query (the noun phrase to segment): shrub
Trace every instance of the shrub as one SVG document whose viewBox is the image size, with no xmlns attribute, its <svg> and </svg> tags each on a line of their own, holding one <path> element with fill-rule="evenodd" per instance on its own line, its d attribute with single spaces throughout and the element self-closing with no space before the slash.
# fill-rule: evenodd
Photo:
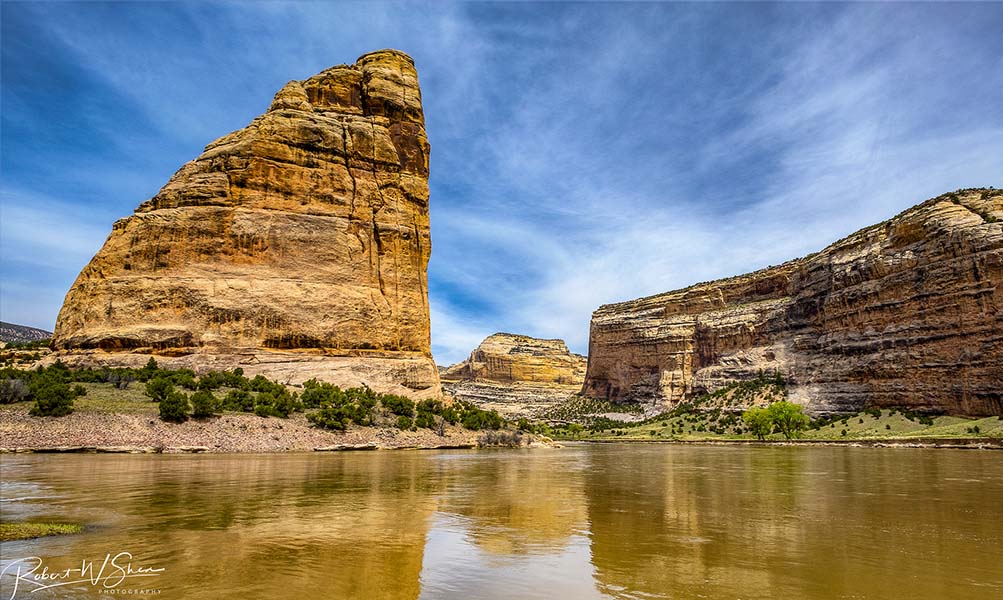
<svg viewBox="0 0 1003 600">
<path fill-rule="evenodd" d="M 200 390 L 195 392 L 191 395 L 190 400 L 192 411 L 192 417 L 198 419 L 203 419 L 213 416 L 217 409 L 217 404 L 215 396 L 209 391 L 205 390 Z"/>
<path fill-rule="evenodd" d="M 31 395 L 35 400 L 35 404 L 28 413 L 33 416 L 49 416 L 58 417 L 70 414 L 73 410 L 73 401 L 75 393 L 68 385 L 59 380 L 46 377 L 42 377 L 32 382 L 30 388 Z"/>
<path fill-rule="evenodd" d="M 223 410 L 242 412 L 254 412 L 255 400 L 251 393 L 242 389 L 235 389 L 228 392 L 224 398 L 222 405 Z"/>
<path fill-rule="evenodd" d="M 227 378 L 224 373 L 216 371 L 211 371 L 202 375 L 197 382 L 197 390 L 210 391 L 218 389 L 227 383 Z"/>
<path fill-rule="evenodd" d="M 403 430 L 408 430 L 412 428 L 413 424 L 413 420 L 409 416 L 403 415 L 399 415 L 396 422 L 396 428 Z"/>
<path fill-rule="evenodd" d="M 157 361 L 151 356 L 145 366 L 137 372 L 137 378 L 141 381 L 147 381 L 157 376 L 160 370 Z"/>
<path fill-rule="evenodd" d="M 935 424 L 932 418 L 928 416 L 922 416 L 918 418 L 918 422 L 923 425 L 927 426 L 931 426 Z"/>
<path fill-rule="evenodd" d="M 289 414 L 298 408 L 298 403 L 283 387 L 281 392 L 265 392 L 259 393 L 255 401 L 254 411 L 256 415 L 265 417 L 269 416 L 273 416 L 281 418 L 287 418 Z"/>
<path fill-rule="evenodd" d="M 197 381 L 194 372 L 186 369 L 182 369 L 174 372 L 170 377 L 170 380 L 177 386 L 190 390 L 197 390 Z"/>
<path fill-rule="evenodd" d="M 159 416 L 162 421 L 180 423 L 188 420 L 189 416 L 189 400 L 187 395 L 177 391 L 172 388 L 159 401 Z"/>
<path fill-rule="evenodd" d="M 380 400 L 384 407 L 388 409 L 392 414 L 410 417 L 414 415 L 415 403 L 410 399 L 396 395 L 388 394 L 382 396 Z"/>
<path fill-rule="evenodd" d="M 249 381 L 249 387 L 251 391 L 260 392 L 275 392 L 280 389 L 282 390 L 286 389 L 282 385 L 272 381 L 259 374 Z"/>
<path fill-rule="evenodd" d="M 885 429 L 887 430 L 891 430 L 890 424 L 886 424 Z"/>
<path fill-rule="evenodd" d="M 502 427 L 503 421 L 499 414 L 495 411 L 486 411 L 476 408 L 469 408 L 465 410 L 461 420 L 462 425 L 468 429 L 474 430 L 491 429 L 496 430 Z"/>
<path fill-rule="evenodd" d="M 843 437 L 847 436 L 847 430 L 843 429 L 840 433 Z"/>
<path fill-rule="evenodd" d="M 313 424 L 322 428 L 336 430 L 346 430 L 351 420 L 351 416 L 345 408 L 340 406 L 327 406 L 314 413 L 307 415 L 307 419 Z"/>
<path fill-rule="evenodd" d="M 170 379 L 162 377 L 158 377 L 150 380 L 146 383 L 144 393 L 154 401 L 159 402 L 165 399 L 168 395 L 174 391 L 174 385 Z"/>
<path fill-rule="evenodd" d="M 87 389 L 78 384 L 73 387 L 73 391 L 74 395 L 78 397 L 87 395 Z"/>
<path fill-rule="evenodd" d="M 28 385 L 21 379 L 4 379 L 0 381 L 0 404 L 8 404 L 25 400 L 29 398 L 30 394 Z"/>
</svg>

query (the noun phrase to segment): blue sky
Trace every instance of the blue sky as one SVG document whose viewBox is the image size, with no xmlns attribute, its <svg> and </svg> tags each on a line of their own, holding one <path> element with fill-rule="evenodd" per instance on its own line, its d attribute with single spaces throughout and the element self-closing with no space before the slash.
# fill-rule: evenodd
<svg viewBox="0 0 1003 600">
<path fill-rule="evenodd" d="M 590 313 L 598 306 L 740 273 L 800 256 L 932 196 L 961 187 L 1003 185 L 1003 4 L 613 4 L 183 3 L 2 3 L 2 192 L 0 208 L 0 319 L 51 329 L 63 298 L 75 276 L 102 244 L 114 220 L 129 214 L 210 141 L 242 126 L 263 111 L 280 86 L 379 48 L 394 47 L 412 54 L 418 67 L 432 152 L 430 185 L 433 252 L 429 269 L 433 351 L 440 364 L 459 361 L 484 337 L 498 330 L 566 339 L 573 350 L 586 353 Z"/>
</svg>

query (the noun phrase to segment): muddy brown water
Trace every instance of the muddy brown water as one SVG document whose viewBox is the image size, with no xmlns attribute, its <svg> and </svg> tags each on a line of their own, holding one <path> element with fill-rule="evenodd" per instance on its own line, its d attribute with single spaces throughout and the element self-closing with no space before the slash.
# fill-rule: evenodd
<svg viewBox="0 0 1003 600">
<path fill-rule="evenodd" d="M 83 535 L 0 543 L 0 598 L 101 598 L 111 596 L 204 599 L 457 598 L 633 598 L 974 599 L 1003 598 L 1003 452 L 901 448 L 806 447 L 734 447 L 619 444 L 573 444 L 561 449 L 400 451 L 270 455 L 2 455 L 2 520 L 35 519 L 86 523 Z M 31 571 L 46 572 L 50 579 L 35 580 Z"/>
</svg>

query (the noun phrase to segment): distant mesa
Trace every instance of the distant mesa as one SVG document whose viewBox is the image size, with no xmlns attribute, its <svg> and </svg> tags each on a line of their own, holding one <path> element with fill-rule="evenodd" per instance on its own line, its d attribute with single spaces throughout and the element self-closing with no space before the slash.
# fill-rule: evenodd
<svg viewBox="0 0 1003 600">
<path fill-rule="evenodd" d="M 0 342 L 32 342 L 47 339 L 52 337 L 52 333 L 48 331 L 27 326 L 9 323 L 0 321 Z"/>
<path fill-rule="evenodd" d="M 565 400 L 580 391 L 585 375 L 587 359 L 569 351 L 564 341 L 559 339 L 540 339 L 508 333 L 497 333 L 488 337 L 472 352 L 467 360 L 440 371 L 444 389 L 456 399 L 471 401 L 483 408 L 494 409 L 507 416 L 537 416 L 548 407 Z"/>
<path fill-rule="evenodd" d="M 1003 414 L 1003 191 L 990 188 L 961 190 L 928 200 L 885 222 L 865 228 L 808 257 L 747 274 L 627 302 L 603 306 L 592 314 L 588 372 L 582 391 L 587 396 L 665 409 L 738 381 L 755 379 L 760 372 L 781 374 L 793 399 L 815 413 L 854 412 L 866 407 L 904 407 L 912 410 L 976 416 Z"/>
<path fill-rule="evenodd" d="M 139 365 L 153 355 L 166 365 L 204 369 L 239 367 L 292 383 L 315 377 L 346 385 L 368 384 L 376 390 L 432 397 L 440 393 L 438 375 L 430 353 L 427 266 L 430 254 L 428 169 L 429 153 L 417 74 L 411 57 L 392 49 L 363 55 L 354 65 L 335 66 L 305 80 L 288 82 L 275 96 L 268 111 L 242 129 L 210 143 L 199 157 L 181 167 L 156 196 L 141 204 L 133 215 L 116 222 L 108 239 L 70 288 L 55 327 L 54 344 L 66 362 L 82 365 L 104 364 Z"/>
</svg>

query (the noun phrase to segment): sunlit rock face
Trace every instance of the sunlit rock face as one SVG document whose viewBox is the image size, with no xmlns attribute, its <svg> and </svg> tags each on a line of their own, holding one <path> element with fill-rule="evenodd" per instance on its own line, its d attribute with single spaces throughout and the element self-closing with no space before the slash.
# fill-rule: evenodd
<svg viewBox="0 0 1003 600">
<path fill-rule="evenodd" d="M 237 366 L 294 381 L 318 377 L 349 385 L 365 383 L 377 389 L 421 396 L 439 394 L 438 374 L 431 358 L 426 270 L 430 254 L 428 173 L 429 155 L 417 75 L 412 58 L 392 49 L 363 55 L 354 65 L 338 65 L 303 81 L 291 81 L 277 93 L 268 110 L 244 128 L 210 143 L 199 157 L 183 166 L 154 197 L 140 205 L 134 214 L 115 223 L 110 236 L 70 289 L 55 327 L 54 344 L 72 363 L 135 364 L 155 353 L 165 364 L 216 368 Z"/>
<path fill-rule="evenodd" d="M 588 371 L 582 392 L 588 396 L 667 407 L 734 382 L 755 378 L 759 372 L 779 371 L 788 382 L 791 397 L 815 413 L 855 411 L 865 407 L 906 407 L 914 410 L 973 415 L 1003 415 L 1003 191 L 972 188 L 930 199 L 883 223 L 863 229 L 810 256 L 756 272 L 623 303 L 603 306 L 592 314 Z"/>
<path fill-rule="evenodd" d="M 467 360 L 443 370 L 441 374 L 444 389 L 456 399 L 471 401 L 482 407 L 496 410 L 508 416 L 536 416 L 551 406 L 562 401 L 579 392 L 585 375 L 586 358 L 569 351 L 564 341 L 559 339 L 541 339 L 506 333 L 497 333 L 488 337 L 472 352 Z"/>
</svg>

